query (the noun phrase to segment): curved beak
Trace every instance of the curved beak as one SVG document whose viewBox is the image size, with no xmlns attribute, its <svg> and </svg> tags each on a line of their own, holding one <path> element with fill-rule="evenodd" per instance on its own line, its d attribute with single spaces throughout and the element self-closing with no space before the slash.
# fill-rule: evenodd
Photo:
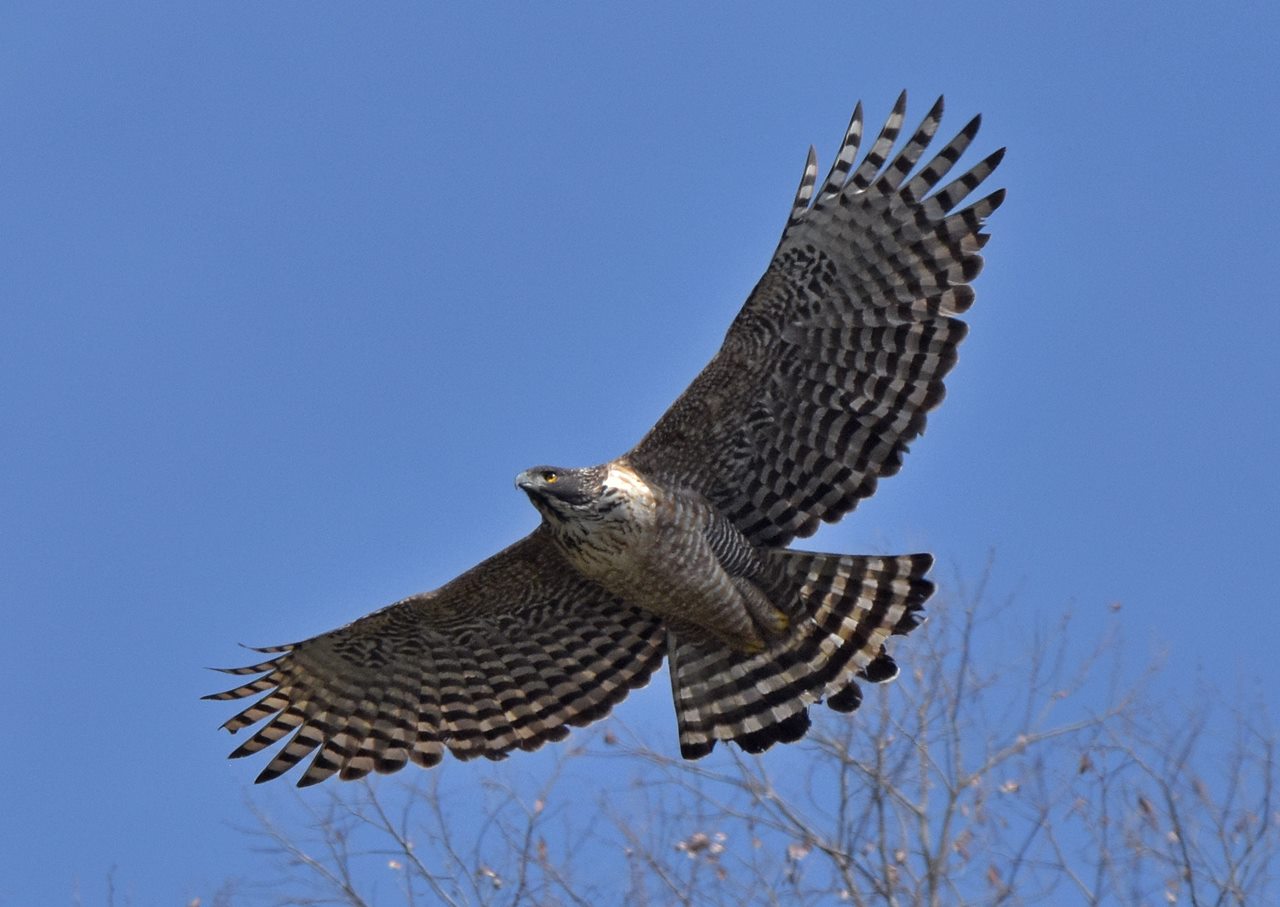
<svg viewBox="0 0 1280 907">
<path fill-rule="evenodd" d="M 516 487 L 526 492 L 532 492 L 537 486 L 537 484 L 532 470 L 525 470 L 518 474 L 515 479 L 515 483 Z"/>
</svg>

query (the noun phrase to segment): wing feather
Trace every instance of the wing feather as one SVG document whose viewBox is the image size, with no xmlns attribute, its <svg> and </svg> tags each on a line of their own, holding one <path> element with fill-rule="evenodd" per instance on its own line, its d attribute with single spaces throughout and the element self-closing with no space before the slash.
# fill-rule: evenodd
<svg viewBox="0 0 1280 907">
<path fill-rule="evenodd" d="M 905 118 L 907 94 L 904 90 L 897 100 L 877 139 L 863 161 L 853 173 L 848 181 L 858 191 L 865 190 L 884 164 L 896 141 Z"/>
<path fill-rule="evenodd" d="M 963 208 L 958 207 L 1000 164 L 1003 149 L 988 156 L 940 189 L 936 189 L 972 143 L 981 122 L 977 116 L 912 176 L 938 130 L 944 105 L 940 97 L 897 155 L 892 154 L 905 117 L 906 94 L 901 95 L 865 158 L 853 167 L 863 129 L 860 103 L 831 170 L 808 208 L 816 165 L 808 163 L 790 220 L 771 263 L 730 328 L 719 353 L 627 457 L 633 467 L 656 478 L 706 494 L 757 545 L 782 545 L 844 515 L 875 490 L 879 478 L 896 473 L 910 442 L 924 430 L 926 413 L 940 402 L 966 326 L 955 318 L 974 302 L 970 283 L 982 268 L 983 222 L 1004 200 L 1001 189 Z"/>
<path fill-rule="evenodd" d="M 429 766 L 439 762 L 446 748 L 459 758 L 502 758 L 513 749 L 531 750 L 605 714 L 632 689 L 644 685 L 663 660 L 665 633 L 656 617 L 623 604 L 567 567 L 543 527 L 436 591 L 406 599 L 334 631 L 288 646 L 273 648 L 276 658 L 227 672 L 237 675 L 262 674 L 234 688 L 205 698 L 223 700 L 259 697 L 223 725 L 233 733 L 264 722 L 231 756 L 248 756 L 286 740 L 257 779 L 275 779 L 309 756 L 311 761 L 298 782 L 303 787 L 337 774 L 346 779 L 397 770 L 410 761 Z"/>
<path fill-rule="evenodd" d="M 812 197 L 816 181 L 817 165 L 816 150 L 810 145 L 802 174 L 802 178 L 793 203 L 791 216 L 789 222 L 792 222 L 798 218 L 807 210 Z"/>
<path fill-rule="evenodd" d="M 863 132 L 863 109 L 860 100 L 856 105 L 842 143 L 820 193 L 820 200 L 837 195 L 843 188 L 852 165 L 857 156 Z M 816 173 L 816 158 L 814 164 Z"/>
<path fill-rule="evenodd" d="M 935 103 L 917 130 L 894 159 L 885 169 L 876 182 L 877 190 L 885 194 L 898 189 L 906 175 L 911 171 L 932 139 L 940 125 L 944 104 L 941 96 Z"/>
</svg>

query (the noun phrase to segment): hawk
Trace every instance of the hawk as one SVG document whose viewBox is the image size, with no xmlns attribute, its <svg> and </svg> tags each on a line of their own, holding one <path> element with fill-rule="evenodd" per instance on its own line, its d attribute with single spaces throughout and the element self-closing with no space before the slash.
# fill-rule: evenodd
<svg viewBox="0 0 1280 907">
<path fill-rule="evenodd" d="M 931 591 L 929 555 L 861 556 L 798 551 L 786 546 L 846 514 L 900 468 L 902 457 L 940 399 L 966 325 L 955 317 L 972 305 L 986 218 L 1003 202 L 1004 189 L 959 208 L 1001 162 L 1002 148 L 938 189 L 979 130 L 976 116 L 922 167 L 915 167 L 940 126 L 942 98 L 895 155 L 907 98 L 903 92 L 869 151 L 858 161 L 864 118 L 859 102 L 832 168 L 819 186 L 813 148 L 773 260 L 729 328 L 719 352 L 642 440 L 619 458 L 592 468 L 535 467 L 515 478 L 543 518 L 534 532 L 438 589 L 406 598 L 338 629 L 291 645 L 261 649 L 267 659 L 226 673 L 259 676 L 209 699 L 260 698 L 222 725 L 233 733 L 268 720 L 230 756 L 245 757 L 289 737 L 256 779 L 271 780 L 310 756 L 298 786 L 440 762 L 446 749 L 461 759 L 535 749 L 601 717 L 668 660 L 682 756 L 695 760 L 726 740 L 753 754 L 805 735 L 814 703 L 852 712 L 862 698 L 857 681 L 884 682 L 898 673 L 885 641 L 916 628 Z"/>
</svg>

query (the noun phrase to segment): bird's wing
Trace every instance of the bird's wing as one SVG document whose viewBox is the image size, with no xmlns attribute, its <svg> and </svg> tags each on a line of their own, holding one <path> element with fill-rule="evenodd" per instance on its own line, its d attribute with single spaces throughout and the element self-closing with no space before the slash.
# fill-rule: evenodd
<svg viewBox="0 0 1280 907">
<path fill-rule="evenodd" d="M 638 470 L 704 493 L 756 544 L 782 545 L 844 515 L 874 491 L 878 478 L 896 473 L 909 443 L 924 430 L 926 413 L 939 403 L 966 326 L 954 316 L 968 309 L 975 296 L 969 285 L 982 266 L 983 222 L 1004 200 L 1002 189 L 964 207 L 957 207 L 999 165 L 1002 148 L 941 188 L 937 187 L 976 136 L 981 118 L 975 117 L 922 168 L 915 168 L 938 128 L 944 103 L 939 99 L 910 140 L 892 155 L 905 112 L 905 92 L 869 151 L 855 167 L 864 123 L 859 103 L 834 165 L 819 188 L 815 155 L 811 148 L 788 224 L 772 261 L 730 328 L 720 351 L 628 456 Z"/>
<path fill-rule="evenodd" d="M 543 527 L 435 591 L 406 599 L 335 630 L 292 645 L 260 650 L 274 657 L 227 673 L 265 675 L 208 699 L 236 699 L 265 694 L 223 725 L 233 733 L 270 717 L 261 729 L 231 754 L 233 758 L 257 752 L 292 734 L 256 780 L 274 779 L 314 752 L 298 786 L 316 783 L 337 772 L 345 779 L 400 769 L 409 760 L 428 766 L 439 762 L 446 747 L 458 758 L 500 758 L 513 749 L 531 750 L 567 735 L 569 725 L 583 725 L 602 717 L 632 689 L 644 685 L 662 662 L 664 633 L 657 618 L 620 602 L 567 567 Z"/>
</svg>

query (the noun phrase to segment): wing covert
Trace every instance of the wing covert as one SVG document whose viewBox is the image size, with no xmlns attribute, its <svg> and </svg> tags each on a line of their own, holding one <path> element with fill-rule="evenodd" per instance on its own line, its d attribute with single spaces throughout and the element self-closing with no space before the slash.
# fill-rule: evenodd
<svg viewBox="0 0 1280 907">
<path fill-rule="evenodd" d="M 720 351 L 627 457 L 636 469 L 706 494 L 755 544 L 782 545 L 844 515 L 874 491 L 879 478 L 897 473 L 909 443 L 924 430 L 926 413 L 939 403 L 966 324 L 955 318 L 973 303 L 972 281 L 982 267 L 983 221 L 1004 201 L 1001 189 L 961 209 L 956 206 L 999 165 L 1002 148 L 941 189 L 937 187 L 975 137 L 981 120 L 977 116 L 908 180 L 939 127 L 943 106 L 941 97 L 898 153 L 892 154 L 905 114 L 905 91 L 864 159 L 854 167 L 864 126 L 859 102 L 830 173 L 815 195 L 816 163 L 809 157 L 788 223 L 772 261 L 731 326 Z"/>
<path fill-rule="evenodd" d="M 247 756 L 292 735 L 259 776 L 259 782 L 276 778 L 310 755 L 313 759 L 297 784 L 306 787 L 339 772 L 344 779 L 397 770 L 411 760 L 427 767 L 439 763 L 446 747 L 458 758 L 502 758 L 513 749 L 532 750 L 608 713 L 632 689 L 644 685 L 663 659 L 665 637 L 658 618 L 623 604 L 567 566 L 543 527 L 435 591 L 407 598 L 338 629 L 292 645 L 259 650 L 274 657 L 227 673 L 264 675 L 209 699 L 238 699 L 265 694 L 223 725 L 232 733 L 269 718 L 231 757 Z"/>
</svg>

